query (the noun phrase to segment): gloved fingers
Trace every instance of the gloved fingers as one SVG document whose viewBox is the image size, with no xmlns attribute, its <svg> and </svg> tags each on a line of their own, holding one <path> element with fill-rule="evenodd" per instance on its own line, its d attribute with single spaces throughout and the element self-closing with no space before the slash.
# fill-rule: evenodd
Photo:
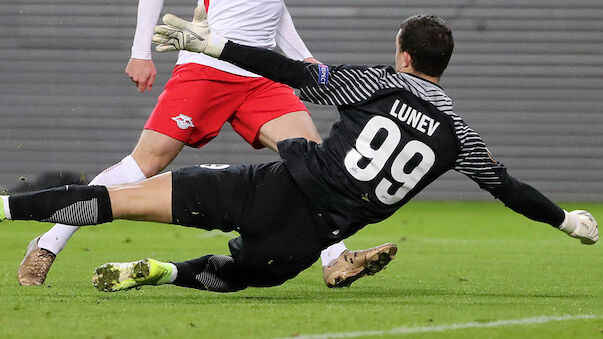
<svg viewBox="0 0 603 339">
<path fill-rule="evenodd" d="M 183 29 L 184 28 L 190 29 L 190 27 L 193 24 L 172 14 L 168 13 L 163 16 L 163 23 L 167 25 L 172 26 L 175 28 Z"/>
<path fill-rule="evenodd" d="M 200 5 L 196 7 L 194 11 L 194 16 L 193 23 L 199 23 L 207 20 L 207 13 L 204 5 Z"/>
<path fill-rule="evenodd" d="M 173 39 L 165 35 L 160 34 L 156 34 L 152 36 L 152 42 L 158 44 L 162 44 L 169 43 L 170 39 L 171 40 Z"/>
<path fill-rule="evenodd" d="M 155 47 L 155 49 L 157 52 L 161 52 L 176 51 L 178 50 L 175 46 L 167 44 L 160 44 Z"/>
<path fill-rule="evenodd" d="M 154 31 L 157 35 L 158 34 L 165 36 L 169 38 L 175 37 L 181 30 L 177 28 L 167 25 L 158 25 L 160 26 L 155 26 Z"/>
</svg>

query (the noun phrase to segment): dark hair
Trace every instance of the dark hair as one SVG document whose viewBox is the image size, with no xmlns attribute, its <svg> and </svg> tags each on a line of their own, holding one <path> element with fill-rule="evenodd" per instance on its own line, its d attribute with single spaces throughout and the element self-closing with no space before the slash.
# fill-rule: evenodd
<svg viewBox="0 0 603 339">
<path fill-rule="evenodd" d="M 422 14 L 413 16 L 405 20 L 400 26 L 401 32 L 398 42 L 400 45 L 400 50 L 408 52 L 412 58 L 412 66 L 414 70 L 429 76 L 439 77 L 445 70 L 449 62 L 454 47 L 454 43 L 451 30 L 442 19 L 432 15 L 426 15 Z"/>
</svg>

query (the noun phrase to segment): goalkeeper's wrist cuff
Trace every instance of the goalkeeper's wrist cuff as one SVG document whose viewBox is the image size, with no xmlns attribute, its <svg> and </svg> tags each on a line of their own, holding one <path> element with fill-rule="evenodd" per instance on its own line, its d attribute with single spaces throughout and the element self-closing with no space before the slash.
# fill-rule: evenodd
<svg viewBox="0 0 603 339">
<path fill-rule="evenodd" d="M 559 225 L 559 229 L 568 234 L 572 233 L 575 230 L 576 224 L 573 216 L 566 211 L 564 210 L 565 217 L 563 222 Z"/>
<path fill-rule="evenodd" d="M 208 43 L 203 53 L 215 58 L 219 58 L 223 51 L 224 47 L 228 40 L 212 30 L 208 38 Z"/>
</svg>

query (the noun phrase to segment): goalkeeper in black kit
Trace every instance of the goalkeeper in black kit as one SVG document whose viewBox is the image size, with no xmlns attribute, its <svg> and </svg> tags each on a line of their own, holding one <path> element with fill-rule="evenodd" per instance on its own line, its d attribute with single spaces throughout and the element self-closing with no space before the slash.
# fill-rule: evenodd
<svg viewBox="0 0 603 339">
<path fill-rule="evenodd" d="M 587 244 L 598 242 L 598 227 L 592 215 L 585 211 L 566 212 L 534 188 L 513 178 L 502 164 L 493 160 L 480 136 L 453 111 L 452 102 L 438 83 L 450 59 L 454 44 L 450 28 L 439 18 L 426 15 L 413 16 L 403 22 L 396 38 L 395 68 L 379 66 L 332 66 L 293 61 L 271 51 L 239 45 L 222 38 L 210 29 L 202 16 L 191 23 L 168 14 L 154 36 L 158 51 L 185 50 L 207 54 L 301 90 L 301 99 L 315 103 L 338 106 L 340 117 L 323 143 L 319 144 L 299 138 L 278 142 L 281 161 L 256 165 L 232 166 L 197 166 L 166 173 L 135 184 L 116 186 L 71 186 L 24 194 L 1 197 L 0 219 L 49 221 L 75 225 L 101 224 L 117 219 L 143 220 L 177 224 L 211 230 L 236 231 L 241 235 L 228 243 L 232 255 L 207 255 L 190 261 L 173 263 L 147 259 L 134 262 L 106 264 L 96 269 L 92 282 L 102 291 L 118 291 L 142 285 L 172 284 L 217 292 L 232 292 L 251 286 L 276 286 L 294 277 L 316 261 L 322 249 L 352 235 L 365 226 L 386 219 L 428 185 L 450 169 L 463 173 L 514 211 L 536 221 L 548 224 Z"/>
</svg>

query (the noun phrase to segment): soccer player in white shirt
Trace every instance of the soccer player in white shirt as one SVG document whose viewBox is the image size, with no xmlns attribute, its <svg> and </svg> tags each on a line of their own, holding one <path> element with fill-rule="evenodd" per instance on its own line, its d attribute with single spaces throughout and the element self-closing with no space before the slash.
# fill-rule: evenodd
<svg viewBox="0 0 603 339">
<path fill-rule="evenodd" d="M 297 136 L 321 143 L 320 137 L 304 105 L 288 86 L 271 81 L 226 62 L 202 54 L 181 51 L 171 78 L 167 83 L 152 114 L 145 125 L 138 142 L 132 153 L 94 178 L 90 184 L 111 185 L 136 182 L 155 175 L 168 166 L 184 146 L 201 147 L 216 136 L 224 123 L 228 122 L 254 148 L 268 147 L 276 152 L 276 142 Z M 297 33 L 283 0 L 199 0 L 199 5 L 204 5 L 209 23 L 221 36 L 241 44 L 272 49 L 277 45 L 290 58 L 317 63 Z M 397 250 L 394 244 L 386 244 L 367 250 L 349 251 L 341 241 L 324 250 L 321 256 L 325 283 L 330 287 L 347 286 L 360 277 L 377 272 L 393 258 Z M 140 92 L 151 91 L 157 74 L 151 56 L 151 37 L 163 6 L 163 0 L 139 0 L 136 31 L 130 60 L 125 70 Z M 46 233 L 32 240 L 18 271 L 18 280 L 21 285 L 39 285 L 43 283 L 56 256 L 79 227 L 57 224 Z M 346 260 L 353 255 L 354 260 Z"/>
</svg>

